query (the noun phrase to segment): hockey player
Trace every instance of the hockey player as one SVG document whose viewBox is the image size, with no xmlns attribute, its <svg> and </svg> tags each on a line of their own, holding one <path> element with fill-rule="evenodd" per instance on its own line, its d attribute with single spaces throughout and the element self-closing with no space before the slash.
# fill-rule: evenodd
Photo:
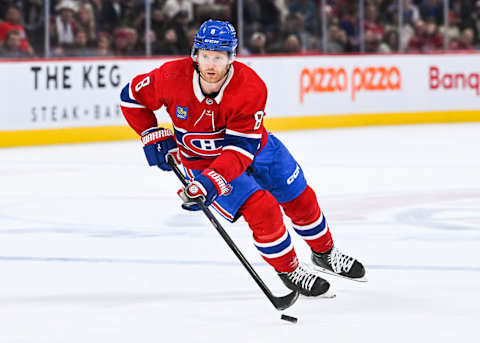
<svg viewBox="0 0 480 343">
<path fill-rule="evenodd" d="M 183 201 L 182 208 L 189 210 L 200 210 L 194 198 L 202 198 L 207 206 L 211 205 L 224 217 L 232 223 L 242 215 L 253 232 L 254 244 L 266 262 L 274 268 L 285 285 L 289 288 L 307 296 L 320 296 L 329 290 L 329 283 L 319 276 L 306 265 L 298 261 L 289 233 L 284 224 L 281 208 L 292 221 L 294 229 L 311 248 L 313 266 L 321 270 L 352 279 L 363 280 L 365 273 L 363 265 L 355 259 L 340 252 L 334 245 L 328 224 L 318 204 L 314 191 L 308 185 L 301 168 L 279 139 L 264 129 L 263 122 L 267 93 L 266 85 L 253 70 L 244 64 L 234 60 L 237 42 L 234 26 L 227 22 L 208 20 L 201 25 L 194 39 L 191 57 L 171 61 L 148 73 L 136 76 L 121 91 L 121 109 L 128 123 L 141 137 L 149 166 L 157 166 L 166 171 L 171 170 L 165 158 L 171 153 L 184 167 L 190 183 L 178 192 Z M 173 123 L 174 132 L 157 126 L 155 113 L 164 105 Z"/>
</svg>

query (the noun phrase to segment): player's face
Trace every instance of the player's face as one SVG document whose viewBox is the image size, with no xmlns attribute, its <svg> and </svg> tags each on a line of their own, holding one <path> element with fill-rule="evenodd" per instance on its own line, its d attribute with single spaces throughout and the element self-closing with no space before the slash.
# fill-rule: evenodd
<svg viewBox="0 0 480 343">
<path fill-rule="evenodd" d="M 226 75 L 229 65 L 229 57 L 227 51 L 219 51 L 199 50 L 197 59 L 198 65 L 199 70 L 201 75 L 204 80 L 210 83 L 216 83 L 220 81 Z"/>
</svg>

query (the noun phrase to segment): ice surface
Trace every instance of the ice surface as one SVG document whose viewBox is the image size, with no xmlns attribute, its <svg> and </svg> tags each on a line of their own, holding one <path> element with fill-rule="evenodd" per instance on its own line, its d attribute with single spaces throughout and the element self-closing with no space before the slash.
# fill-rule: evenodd
<svg viewBox="0 0 480 343">
<path fill-rule="evenodd" d="M 338 297 L 332 300 L 302 298 L 284 313 L 300 319 L 296 325 L 283 321 L 202 214 L 182 212 L 175 192 L 179 186 L 175 176 L 147 166 L 139 142 L 129 142 L 6 149 L 0 150 L 0 342 L 68 343 L 125 342 L 318 342 L 477 342 L 480 311 L 480 124 L 403 126 L 277 133 L 303 167 L 327 217 L 337 246 L 365 263 L 369 282 L 364 284 L 327 276 Z M 274 272 L 261 259 L 254 248 L 248 226 L 243 221 L 232 225 L 220 220 L 264 280 L 277 295 L 287 292 Z M 293 233 L 297 253 L 305 261 L 310 257 L 307 246 Z"/>
</svg>

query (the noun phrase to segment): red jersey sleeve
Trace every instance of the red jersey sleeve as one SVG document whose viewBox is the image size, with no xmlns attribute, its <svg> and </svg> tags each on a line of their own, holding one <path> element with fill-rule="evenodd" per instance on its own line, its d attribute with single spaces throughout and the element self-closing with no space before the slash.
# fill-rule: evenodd
<svg viewBox="0 0 480 343">
<path fill-rule="evenodd" d="M 135 77 L 122 89 L 121 96 L 121 109 L 125 118 L 131 127 L 139 134 L 148 129 L 157 125 L 157 121 L 154 112 L 162 107 L 163 103 L 162 96 L 161 67 L 146 74 L 140 74 Z"/>
<path fill-rule="evenodd" d="M 224 177 L 228 183 L 243 173 L 252 162 L 256 154 L 262 145 L 262 138 L 267 135 L 263 125 L 264 112 L 267 96 L 267 92 L 265 84 L 257 77 L 257 82 L 253 84 L 254 86 L 242 91 L 240 95 L 233 99 L 241 99 L 234 102 L 231 113 L 227 118 L 223 149 L 222 154 L 209 166 Z"/>
</svg>

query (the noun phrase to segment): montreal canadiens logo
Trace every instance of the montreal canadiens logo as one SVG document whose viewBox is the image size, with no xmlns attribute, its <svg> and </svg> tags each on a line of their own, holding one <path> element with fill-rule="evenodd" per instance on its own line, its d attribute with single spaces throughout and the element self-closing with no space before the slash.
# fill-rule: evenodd
<svg viewBox="0 0 480 343">
<path fill-rule="evenodd" d="M 198 193 L 199 189 L 197 186 L 193 185 L 191 186 L 190 187 L 190 191 L 195 194 L 196 193 Z"/>
<path fill-rule="evenodd" d="M 223 130 L 222 132 L 210 133 L 185 133 L 182 138 L 181 141 L 186 148 L 191 151 L 199 155 L 204 156 L 217 156 L 221 154 L 223 145 L 224 135 Z"/>
<path fill-rule="evenodd" d="M 225 196 L 230 194 L 233 188 L 230 184 L 227 184 L 226 187 L 226 191 L 221 195 L 224 195 Z"/>
</svg>

